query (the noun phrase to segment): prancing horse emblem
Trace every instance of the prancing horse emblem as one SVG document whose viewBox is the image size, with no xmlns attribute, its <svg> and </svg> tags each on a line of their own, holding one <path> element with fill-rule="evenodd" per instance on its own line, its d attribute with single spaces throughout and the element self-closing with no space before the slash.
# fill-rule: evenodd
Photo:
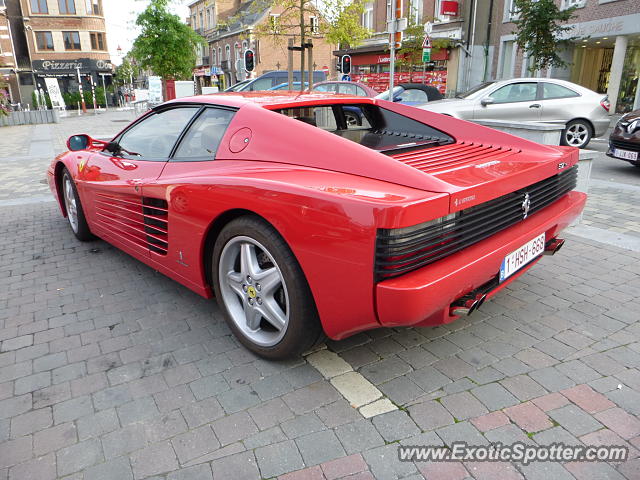
<svg viewBox="0 0 640 480">
<path fill-rule="evenodd" d="M 526 192 L 521 206 L 523 213 L 523 219 L 526 219 L 528 215 L 531 206 L 531 202 L 529 193 L 527 192 Z"/>
</svg>

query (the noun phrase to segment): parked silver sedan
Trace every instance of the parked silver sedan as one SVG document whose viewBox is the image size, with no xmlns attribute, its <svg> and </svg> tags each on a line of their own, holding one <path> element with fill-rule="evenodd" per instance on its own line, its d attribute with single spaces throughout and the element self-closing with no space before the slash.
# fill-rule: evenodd
<svg viewBox="0 0 640 480">
<path fill-rule="evenodd" d="M 484 83 L 455 98 L 431 102 L 417 107 L 427 110 L 445 114 L 461 119 L 474 120 L 499 120 L 519 122 L 561 122 L 565 127 L 561 136 L 561 144 L 584 148 L 592 137 L 602 136 L 607 130 L 610 121 L 608 116 L 609 102 L 607 97 L 576 84 L 567 81 L 543 78 L 519 78 L 510 80 Z"/>
</svg>

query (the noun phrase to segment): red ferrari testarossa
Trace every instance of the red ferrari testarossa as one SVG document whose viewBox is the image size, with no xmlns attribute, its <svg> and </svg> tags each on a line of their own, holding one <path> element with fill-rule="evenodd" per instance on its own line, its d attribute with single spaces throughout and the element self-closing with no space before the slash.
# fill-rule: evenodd
<svg viewBox="0 0 640 480">
<path fill-rule="evenodd" d="M 246 347 L 264 357 L 279 358 L 298 354 L 312 347 L 325 334 L 336 340 L 375 327 L 428 326 L 450 322 L 471 312 L 546 254 L 555 253 L 564 242 L 557 235 L 582 211 L 587 196 L 575 191 L 579 150 L 567 147 L 544 146 L 450 117 L 376 99 L 313 93 L 264 92 L 200 96 L 164 103 L 137 119 L 107 143 L 82 134 L 68 139 L 69 152 L 56 156 L 48 171 L 48 183 L 78 240 L 100 237 L 205 297 L 216 296 L 232 330 Z"/>
</svg>

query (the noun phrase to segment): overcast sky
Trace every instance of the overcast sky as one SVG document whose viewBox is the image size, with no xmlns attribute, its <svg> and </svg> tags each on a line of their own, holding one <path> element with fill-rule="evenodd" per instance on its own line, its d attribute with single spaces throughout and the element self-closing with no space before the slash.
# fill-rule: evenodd
<svg viewBox="0 0 640 480">
<path fill-rule="evenodd" d="M 119 58 L 117 51 L 119 45 L 122 49 L 123 55 L 130 50 L 133 43 L 138 34 L 135 24 L 135 20 L 138 14 L 144 10 L 148 4 L 150 0 L 102 0 L 107 26 L 107 36 L 109 51 L 111 55 L 111 61 L 117 65 L 121 63 L 121 58 Z M 184 20 L 187 18 L 189 9 L 185 6 L 194 0 L 174 0 L 171 8 L 173 12 L 178 15 Z"/>
</svg>

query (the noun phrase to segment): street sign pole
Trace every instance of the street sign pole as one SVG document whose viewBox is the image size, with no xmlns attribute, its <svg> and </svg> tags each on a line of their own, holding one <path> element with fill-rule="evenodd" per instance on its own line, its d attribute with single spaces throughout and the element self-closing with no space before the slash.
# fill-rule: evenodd
<svg viewBox="0 0 640 480">
<path fill-rule="evenodd" d="M 393 0 L 391 7 L 390 33 L 390 67 L 389 74 L 390 72 L 389 85 L 389 96 L 388 100 L 393 102 L 394 77 L 395 71 L 395 44 L 396 22 L 396 6 L 395 4 L 397 0 Z"/>
</svg>

